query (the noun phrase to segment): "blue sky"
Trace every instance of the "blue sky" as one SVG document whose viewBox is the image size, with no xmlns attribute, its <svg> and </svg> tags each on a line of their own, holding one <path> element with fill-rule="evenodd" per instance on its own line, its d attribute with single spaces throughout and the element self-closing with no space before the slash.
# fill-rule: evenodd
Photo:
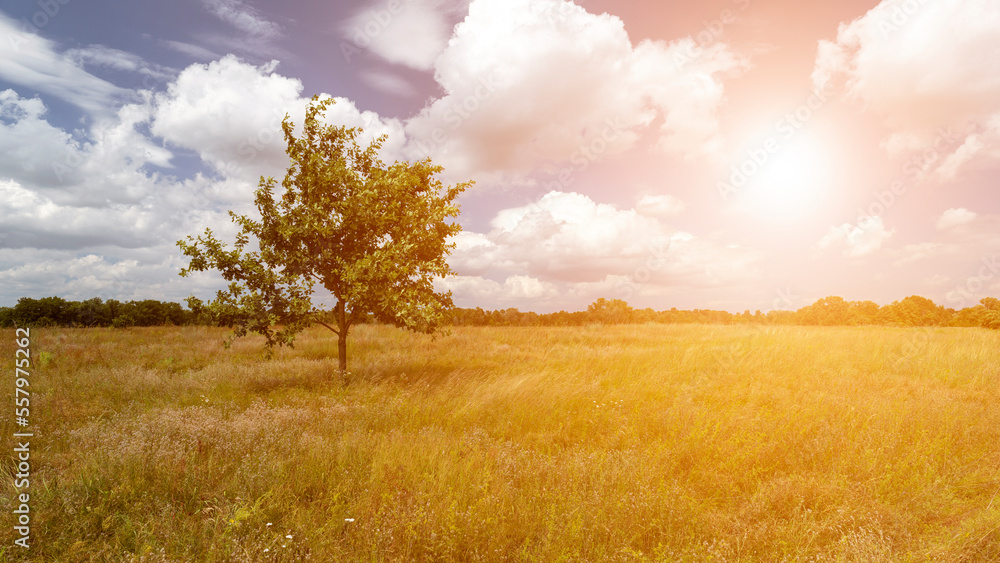
<svg viewBox="0 0 1000 563">
<path fill-rule="evenodd" d="M 598 297 L 624 298 L 637 307 L 793 310 L 830 294 L 885 303 L 917 293 L 956 309 L 1000 293 L 1000 210 L 995 192 L 1000 169 L 1000 9 L 988 0 L 802 2 L 763 0 L 633 2 L 542 0 L 385 0 L 329 3 L 234 0 L 181 0 L 174 3 L 53 0 L 0 7 L 0 212 L 0 306 L 28 297 L 183 300 L 188 295 L 210 298 L 221 281 L 213 275 L 179 278 L 184 262 L 174 241 L 209 227 L 224 237 L 234 234 L 225 211 L 250 213 L 258 176 L 282 176 L 286 161 L 277 123 L 286 112 L 300 122 L 308 99 L 316 94 L 338 98 L 327 119 L 389 136 L 382 155 L 387 161 L 430 157 L 445 167 L 445 182 L 477 181 L 463 197 L 462 232 L 450 262 L 458 275 L 441 282 L 460 306 L 548 311 L 581 309 Z"/>
</svg>

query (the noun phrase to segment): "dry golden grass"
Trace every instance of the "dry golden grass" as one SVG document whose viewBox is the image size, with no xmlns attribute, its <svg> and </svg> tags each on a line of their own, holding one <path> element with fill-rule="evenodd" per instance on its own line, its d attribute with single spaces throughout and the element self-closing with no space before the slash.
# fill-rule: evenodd
<svg viewBox="0 0 1000 563">
<path fill-rule="evenodd" d="M 336 374 L 336 341 L 323 329 L 309 331 L 270 362 L 261 358 L 261 339 L 243 339 L 227 350 L 219 345 L 227 332 L 212 328 L 40 329 L 33 331 L 32 547 L 26 559 L 9 524 L 0 528 L 0 559 L 12 561 L 653 561 L 1000 562 L 1000 333 L 976 329 L 927 329 L 650 325 L 570 328 L 462 328 L 436 340 L 380 326 L 362 326 L 351 336 L 351 383 L 344 387 Z M 1 511 L 12 522 L 13 441 L 3 440 Z M 0 353 L 13 365 L 13 335 L 0 343 Z M 5 437 L 15 432 L 12 413 L 0 420 Z"/>
</svg>

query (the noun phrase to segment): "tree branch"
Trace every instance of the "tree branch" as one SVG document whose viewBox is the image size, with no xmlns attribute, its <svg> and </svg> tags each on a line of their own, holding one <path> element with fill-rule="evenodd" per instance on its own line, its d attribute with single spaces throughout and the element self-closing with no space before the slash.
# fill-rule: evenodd
<svg viewBox="0 0 1000 563">
<path fill-rule="evenodd" d="M 323 326 L 327 328 L 339 336 L 340 332 L 327 324 L 321 321 L 314 321 L 318 324 Z"/>
</svg>

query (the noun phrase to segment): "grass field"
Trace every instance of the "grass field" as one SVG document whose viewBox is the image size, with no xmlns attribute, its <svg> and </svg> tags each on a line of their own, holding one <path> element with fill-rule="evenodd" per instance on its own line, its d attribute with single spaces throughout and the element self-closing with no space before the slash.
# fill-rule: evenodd
<svg viewBox="0 0 1000 563">
<path fill-rule="evenodd" d="M 41 329 L 33 330 L 31 497 L 31 550 L 13 546 L 14 412 L 3 415 L 1 561 L 720 561 L 980 562 L 1000 559 L 1000 332 L 975 329 L 927 329 L 648 325 L 569 328 L 460 328 L 436 340 L 379 326 L 360 326 L 350 339 L 351 382 L 345 387 L 336 375 L 336 342 L 325 329 L 309 331 L 272 361 L 261 360 L 261 339 L 243 339 L 227 350 L 219 345 L 227 331 L 213 328 Z M 14 358 L 13 330 L 0 346 L 10 373 Z M 13 382 L 3 390 L 13 403 Z"/>
</svg>

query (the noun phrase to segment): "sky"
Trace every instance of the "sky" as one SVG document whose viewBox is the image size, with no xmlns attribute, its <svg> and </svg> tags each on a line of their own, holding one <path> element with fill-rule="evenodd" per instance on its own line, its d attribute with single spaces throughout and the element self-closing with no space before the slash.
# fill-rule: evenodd
<svg viewBox="0 0 1000 563">
<path fill-rule="evenodd" d="M 282 178 L 288 163 L 279 123 L 286 114 L 300 124 L 312 96 L 334 97 L 327 122 L 362 128 L 364 140 L 387 134 L 380 156 L 387 162 L 433 158 L 445 183 L 477 182 L 461 196 L 461 226 L 449 263 L 456 274 L 439 282 L 459 306 L 543 312 L 581 310 L 601 296 L 655 309 L 794 310 L 829 295 L 884 304 L 916 294 L 957 310 L 1000 292 L 1000 5 L 991 0 L 726 0 L 688 1 L 520 0 L 363 0 L 332 3 L 295 0 L 180 0 L 174 2 L 39 0 L 0 5 L 0 306 L 14 305 L 19 297 L 182 300 L 191 294 L 207 300 L 224 284 L 218 274 L 177 275 L 188 264 L 175 242 L 209 228 L 229 242 L 237 233 L 226 212 L 253 214 L 253 195 L 261 175 Z"/>
</svg>

